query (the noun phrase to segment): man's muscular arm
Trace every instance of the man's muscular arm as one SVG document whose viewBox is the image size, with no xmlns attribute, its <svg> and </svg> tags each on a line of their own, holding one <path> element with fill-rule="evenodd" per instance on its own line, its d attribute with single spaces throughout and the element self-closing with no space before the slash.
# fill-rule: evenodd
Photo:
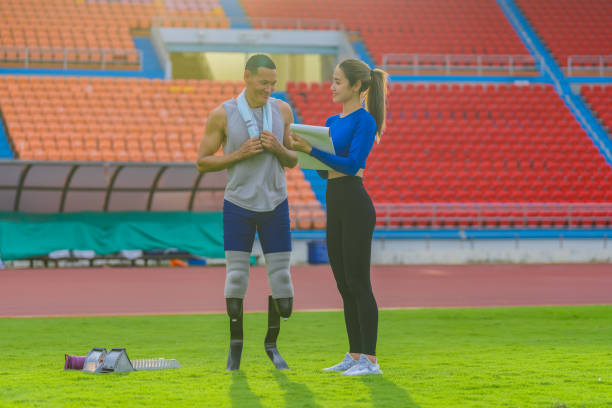
<svg viewBox="0 0 612 408">
<path fill-rule="evenodd" d="M 200 144 L 196 166 L 199 172 L 213 172 L 223 170 L 237 162 L 263 152 L 263 148 L 260 139 L 249 139 L 237 150 L 231 153 L 224 155 L 215 155 L 224 142 L 226 137 L 227 121 L 226 113 L 224 108 L 221 104 L 211 112 L 207 120 L 205 134 Z"/>
</svg>

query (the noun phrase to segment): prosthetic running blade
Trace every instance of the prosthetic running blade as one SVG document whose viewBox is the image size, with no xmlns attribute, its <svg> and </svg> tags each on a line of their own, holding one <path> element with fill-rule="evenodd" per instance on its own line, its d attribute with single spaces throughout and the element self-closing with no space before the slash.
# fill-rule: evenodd
<svg viewBox="0 0 612 408">
<path fill-rule="evenodd" d="M 231 298 L 227 298 L 226 302 L 228 314 L 230 318 L 230 345 L 228 354 L 228 358 L 226 370 L 229 371 L 238 370 L 240 367 L 241 357 L 243 346 L 243 309 L 242 299 Z"/>
<path fill-rule="evenodd" d="M 266 353 L 277 369 L 282 370 L 289 369 L 287 364 L 278 351 L 276 343 L 280 329 L 280 315 L 278 312 L 274 299 L 269 295 L 268 316 L 268 329 L 264 344 Z"/>
</svg>

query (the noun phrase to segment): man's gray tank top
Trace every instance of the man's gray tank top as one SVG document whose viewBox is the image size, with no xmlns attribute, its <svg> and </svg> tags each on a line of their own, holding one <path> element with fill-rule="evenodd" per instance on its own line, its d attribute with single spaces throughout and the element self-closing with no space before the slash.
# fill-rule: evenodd
<svg viewBox="0 0 612 408">
<path fill-rule="evenodd" d="M 248 210 L 260 212 L 272 211 L 287 198 L 288 194 L 284 169 L 275 155 L 265 149 L 264 152 L 238 162 L 227 169 L 227 180 L 224 197 L 228 201 Z M 247 127 L 238 110 L 236 98 L 224 102 L 227 119 L 227 139 L 223 150 L 226 155 L 239 149 L 243 143 L 249 139 Z M 280 144 L 283 145 L 284 121 L 276 99 L 270 98 L 272 118 L 272 132 L 277 138 Z M 263 108 L 252 109 L 260 131 L 263 127 Z"/>
</svg>

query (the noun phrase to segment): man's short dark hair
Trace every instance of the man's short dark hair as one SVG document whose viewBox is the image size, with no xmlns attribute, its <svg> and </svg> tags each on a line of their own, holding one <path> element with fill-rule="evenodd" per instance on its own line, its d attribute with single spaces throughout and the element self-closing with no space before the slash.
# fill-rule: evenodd
<svg viewBox="0 0 612 408">
<path fill-rule="evenodd" d="M 245 69 L 254 74 L 257 74 L 259 67 L 263 67 L 275 70 L 276 66 L 272 59 L 266 55 L 262 54 L 256 54 L 251 56 L 248 60 L 246 64 Z"/>
</svg>

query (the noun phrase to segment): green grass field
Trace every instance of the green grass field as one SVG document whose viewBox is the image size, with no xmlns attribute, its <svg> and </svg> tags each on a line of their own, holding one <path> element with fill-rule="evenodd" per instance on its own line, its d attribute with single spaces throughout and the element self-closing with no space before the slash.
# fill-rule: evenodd
<svg viewBox="0 0 612 408">
<path fill-rule="evenodd" d="M 349 378 L 319 370 L 342 359 L 347 347 L 341 312 L 298 312 L 282 325 L 278 348 L 291 367 L 291 371 L 276 371 L 264 352 L 266 314 L 246 314 L 245 319 L 245 347 L 240 372 L 225 372 L 228 343 L 226 315 L 199 315 L 30 319 L 0 319 L 0 407 L 84 407 L 107 406 L 190 407 L 540 407 L 548 408 L 612 407 L 612 306 L 584 307 L 384 310 L 380 312 L 379 359 L 385 375 Z M 131 359 L 162 357 L 179 359 L 183 369 L 102 375 L 63 370 L 64 354 L 84 355 L 95 346 L 104 347 L 125 347 Z"/>
</svg>

